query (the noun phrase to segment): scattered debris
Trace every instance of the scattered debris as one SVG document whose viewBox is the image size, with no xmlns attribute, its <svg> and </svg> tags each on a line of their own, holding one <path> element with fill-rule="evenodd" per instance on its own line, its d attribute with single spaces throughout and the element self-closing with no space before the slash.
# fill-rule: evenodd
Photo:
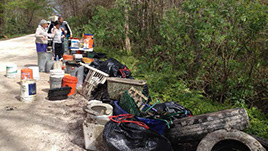
<svg viewBox="0 0 268 151">
<path fill-rule="evenodd" d="M 9 106 L 5 107 L 6 111 L 12 111 L 18 108 L 13 106 L 12 106 Z"/>
</svg>

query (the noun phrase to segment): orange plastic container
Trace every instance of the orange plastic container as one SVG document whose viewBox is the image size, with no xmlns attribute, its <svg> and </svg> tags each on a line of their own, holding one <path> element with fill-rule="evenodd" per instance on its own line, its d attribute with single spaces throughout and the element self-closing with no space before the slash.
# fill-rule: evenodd
<svg viewBox="0 0 268 151">
<path fill-rule="evenodd" d="M 84 34 L 84 39 L 87 39 L 88 41 L 88 48 L 93 48 L 94 39 L 93 38 L 93 34 Z"/>
<path fill-rule="evenodd" d="M 73 55 L 63 55 L 63 60 L 73 60 L 73 58 L 74 60 Z"/>
<path fill-rule="evenodd" d="M 94 61 L 94 59 L 85 57 L 83 57 L 82 60 L 84 63 L 90 63 Z"/>
<path fill-rule="evenodd" d="M 78 81 L 79 80 L 75 77 L 73 76 L 64 76 L 62 80 L 62 87 L 71 87 L 71 90 L 69 94 L 67 95 L 69 96 L 74 94 L 76 89 L 76 85 Z"/>
<path fill-rule="evenodd" d="M 29 68 L 24 68 L 26 69 L 21 69 L 21 80 L 26 79 L 33 79 L 33 70 Z"/>
</svg>

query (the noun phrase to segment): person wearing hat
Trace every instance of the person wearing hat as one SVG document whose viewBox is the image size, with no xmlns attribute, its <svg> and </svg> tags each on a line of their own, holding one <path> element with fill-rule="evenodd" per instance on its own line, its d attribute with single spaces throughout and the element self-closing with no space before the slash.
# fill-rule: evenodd
<svg viewBox="0 0 268 151">
<path fill-rule="evenodd" d="M 51 35 L 47 33 L 47 29 L 48 25 L 49 22 L 43 19 L 40 22 L 40 23 L 37 28 L 35 34 L 36 40 L 35 40 L 37 52 L 46 52 L 47 48 L 48 41 L 48 37 L 52 36 Z"/>
</svg>

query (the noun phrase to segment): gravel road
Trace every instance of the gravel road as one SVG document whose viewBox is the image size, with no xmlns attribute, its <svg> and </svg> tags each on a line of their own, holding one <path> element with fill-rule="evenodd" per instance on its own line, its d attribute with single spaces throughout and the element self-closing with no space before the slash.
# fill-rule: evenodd
<svg viewBox="0 0 268 151">
<path fill-rule="evenodd" d="M 34 35 L 25 36 L 8 40 L 0 41 L 0 101 L 0 151 L 84 151 L 83 147 L 84 143 L 82 128 L 82 122 L 85 116 L 83 112 L 82 107 L 86 105 L 87 101 L 78 94 L 62 102 L 51 102 L 46 99 L 49 86 L 48 79 L 49 81 L 49 74 L 45 73 L 40 73 L 40 80 L 37 81 L 37 100 L 32 103 L 24 103 L 19 101 L 20 89 L 19 80 L 20 82 L 20 69 L 24 68 L 28 66 L 37 65 L 37 57 L 34 40 L 35 40 Z M 9 78 L 5 77 L 6 65 L 8 62 L 16 63 L 18 67 L 18 74 L 16 78 Z"/>
</svg>

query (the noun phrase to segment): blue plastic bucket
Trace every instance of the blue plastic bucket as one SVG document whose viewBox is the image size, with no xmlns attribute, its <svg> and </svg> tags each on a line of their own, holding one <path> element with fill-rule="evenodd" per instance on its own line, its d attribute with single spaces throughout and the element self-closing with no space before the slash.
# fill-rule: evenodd
<svg viewBox="0 0 268 151">
<path fill-rule="evenodd" d="M 163 135 L 166 125 L 166 122 L 161 120 L 155 119 L 150 119 L 141 117 L 137 117 L 138 121 L 139 119 L 140 121 L 145 123 L 150 129 L 155 131 L 162 135 Z M 118 105 L 118 101 L 115 101 L 114 104 L 115 104 L 114 111 L 114 115 L 125 114 L 129 114 Z"/>
</svg>

